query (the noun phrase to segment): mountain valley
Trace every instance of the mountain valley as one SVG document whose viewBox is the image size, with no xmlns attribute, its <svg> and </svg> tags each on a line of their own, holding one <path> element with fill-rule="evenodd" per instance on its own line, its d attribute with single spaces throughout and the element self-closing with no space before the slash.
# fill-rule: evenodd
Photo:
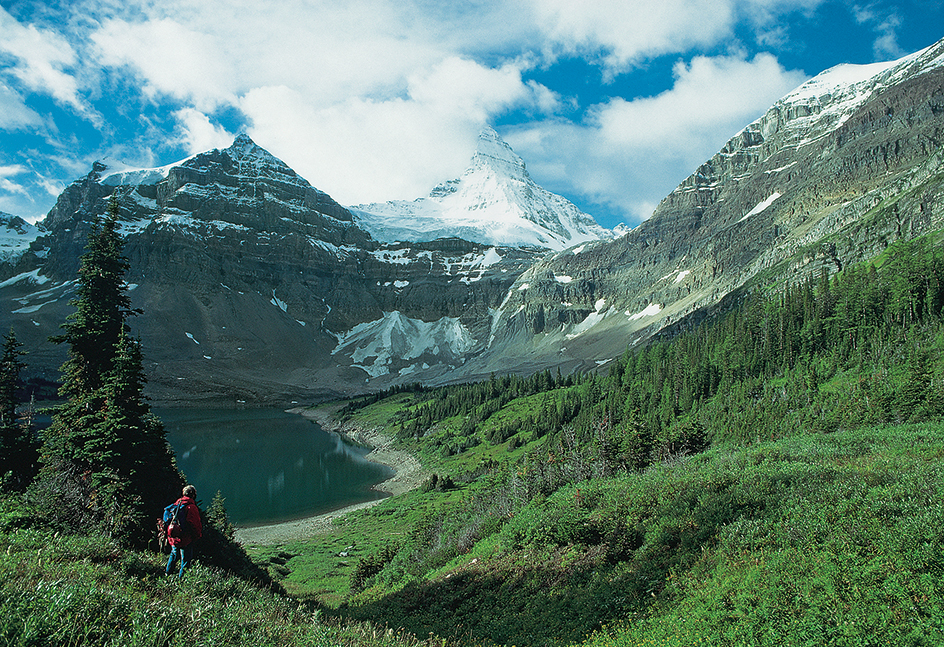
<svg viewBox="0 0 944 647">
<path fill-rule="evenodd" d="M 744 290 L 781 286 L 873 257 L 897 240 L 913 238 L 944 227 L 944 41 L 890 64 L 834 67 L 795 90 L 742 130 L 662 201 L 650 219 L 623 236 L 607 231 L 567 201 L 534 185 L 522 160 L 488 128 L 467 171 L 417 201 L 343 207 L 243 134 L 228 148 L 209 151 L 159 169 L 131 169 L 105 160 L 67 188 L 44 220 L 35 226 L 4 213 L 0 244 L 0 296 L 5 302 L 0 325 L 14 330 L 27 351 L 27 375 L 56 381 L 65 350 L 48 342 L 71 311 L 69 301 L 90 221 L 117 199 L 131 268 L 127 278 L 134 307 L 144 310 L 131 324 L 143 341 L 150 396 L 157 402 L 216 405 L 319 400 L 411 383 L 442 384 L 508 373 L 528 374 L 551 367 L 566 373 L 596 369 L 662 330 L 687 326 Z"/>
</svg>

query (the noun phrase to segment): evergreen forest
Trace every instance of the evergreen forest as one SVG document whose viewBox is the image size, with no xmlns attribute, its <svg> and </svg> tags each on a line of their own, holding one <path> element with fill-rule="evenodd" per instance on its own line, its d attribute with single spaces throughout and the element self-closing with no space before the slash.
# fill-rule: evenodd
<svg viewBox="0 0 944 647">
<path fill-rule="evenodd" d="M 417 386 L 348 402 L 340 417 L 367 425 L 380 418 L 437 469 L 449 471 L 447 487 L 436 473 L 427 487 L 445 500 L 425 513 L 407 539 L 379 547 L 352 575 L 354 596 L 346 608 L 354 618 L 406 618 L 412 632 L 460 635 L 501 644 L 558 644 L 586 640 L 591 644 L 887 644 L 930 644 L 944 638 L 940 462 L 944 400 L 944 251 L 929 238 L 892 245 L 874 262 L 834 274 L 818 273 L 780 290 L 757 288 L 734 295 L 697 326 L 680 326 L 641 348 L 632 348 L 599 372 L 564 376 L 547 371 L 431 390 Z M 874 590 L 884 578 L 908 580 L 897 594 Z M 456 571 L 465 573 L 465 591 L 441 578 Z M 783 599 L 807 587 L 822 589 L 806 599 Z M 684 609 L 706 616 L 696 622 L 681 618 Z M 777 580 L 757 591 L 751 577 Z M 746 598 L 747 609 L 717 595 Z M 817 605 L 847 607 L 832 616 Z M 459 631 L 456 616 L 469 615 Z"/>
<path fill-rule="evenodd" d="M 776 293 L 762 290 L 732 295 L 722 310 L 690 330 L 676 330 L 624 355 L 599 372 L 564 376 L 546 371 L 527 377 L 509 376 L 427 391 L 418 385 L 352 401 L 341 412 L 345 415 L 399 392 L 415 392 L 415 402 L 392 418 L 400 439 L 423 439 L 439 428 L 432 441 L 446 455 L 461 453 L 480 443 L 499 444 L 511 440 L 511 449 L 546 437 L 545 446 L 554 447 L 562 435 L 571 434 L 580 446 L 595 446 L 594 464 L 605 472 L 640 469 L 670 457 L 691 454 L 712 445 L 742 444 L 791 436 L 799 430 L 821 433 L 873 424 L 925 421 L 944 414 L 944 375 L 942 321 L 944 314 L 944 251 L 924 239 L 892 245 L 876 262 L 828 276 L 824 271 Z M 497 415 L 514 401 L 533 400 L 533 413 L 507 418 Z"/>
</svg>

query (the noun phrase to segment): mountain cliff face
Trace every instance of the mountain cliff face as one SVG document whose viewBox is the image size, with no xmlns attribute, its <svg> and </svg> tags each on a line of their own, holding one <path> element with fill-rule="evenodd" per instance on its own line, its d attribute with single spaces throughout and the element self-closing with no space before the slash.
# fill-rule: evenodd
<svg viewBox="0 0 944 647">
<path fill-rule="evenodd" d="M 485 132 L 467 173 L 436 188 L 427 199 L 346 209 L 243 135 L 228 149 L 209 151 L 160 169 L 133 169 L 102 162 L 66 189 L 44 221 L 35 227 L 4 214 L 0 222 L 0 327 L 13 327 L 28 351 L 29 371 L 55 380 L 66 350 L 47 342 L 72 310 L 68 304 L 90 220 L 117 198 L 131 267 L 127 280 L 134 305 L 146 313 L 130 322 L 144 344 L 150 396 L 160 402 L 229 404 L 308 400 L 366 391 L 408 382 L 439 383 L 557 367 L 564 371 L 596 368 L 660 330 L 698 317 L 736 289 L 779 285 L 875 256 L 893 241 L 944 228 L 944 42 L 894 63 L 830 69 L 779 101 L 669 194 L 648 221 L 616 240 L 568 202 L 533 185 L 522 160 L 490 130 Z"/>
<path fill-rule="evenodd" d="M 530 363 L 587 367 L 602 364 L 659 329 L 709 307 L 740 286 L 798 281 L 812 272 L 834 272 L 849 263 L 871 258 L 897 239 L 911 238 L 943 227 L 944 218 L 944 41 L 889 65 L 841 66 L 824 72 L 772 106 L 765 115 L 745 128 L 662 201 L 651 218 L 625 237 L 608 243 L 595 243 L 559 253 L 535 264 L 512 285 L 492 325 L 489 370 L 506 371 L 527 349 Z M 483 372 L 474 362 L 464 368 L 471 375 Z"/>
<path fill-rule="evenodd" d="M 55 380 L 66 350 L 47 343 L 72 309 L 68 304 L 90 221 L 115 197 L 119 203 L 130 269 L 127 279 L 134 305 L 147 313 L 131 323 L 144 342 L 151 395 L 159 400 L 221 403 L 334 395 L 359 391 L 398 380 L 442 379 L 480 348 L 490 326 L 490 313 L 516 276 L 545 251 L 480 245 L 454 238 L 411 244 L 380 244 L 356 224 L 351 213 L 243 135 L 229 149 L 206 152 L 160 169 L 132 169 L 98 162 L 87 176 L 68 186 L 41 226 L 19 236 L 16 262 L 3 265 L 8 280 L 0 286 L 0 298 L 14 305 L 4 313 L 0 325 L 12 325 L 30 352 L 29 370 Z"/>
<path fill-rule="evenodd" d="M 357 223 L 380 241 L 428 241 L 444 237 L 457 237 L 483 244 L 539 248 L 557 251 L 587 241 L 614 238 L 613 233 L 598 225 L 592 217 L 580 211 L 563 197 L 549 192 L 535 184 L 528 173 L 524 162 L 490 127 L 480 134 L 477 150 L 469 167 L 461 177 L 441 184 L 434 188 L 428 197 L 409 202 L 400 201 L 358 206 L 353 209 Z"/>
</svg>

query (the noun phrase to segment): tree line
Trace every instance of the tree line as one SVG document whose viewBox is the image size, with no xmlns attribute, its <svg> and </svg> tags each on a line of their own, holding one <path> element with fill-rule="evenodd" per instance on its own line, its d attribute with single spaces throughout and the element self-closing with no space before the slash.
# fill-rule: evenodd
<svg viewBox="0 0 944 647">
<path fill-rule="evenodd" d="M 693 328 L 629 350 L 611 363 L 607 372 L 563 375 L 546 370 L 527 377 L 508 375 L 476 383 L 429 389 L 417 386 L 398 388 L 416 394 L 416 402 L 395 420 L 400 438 L 423 439 L 446 421 L 453 420 L 443 453 L 462 452 L 481 443 L 509 443 L 509 449 L 544 438 L 539 454 L 560 447 L 564 431 L 617 469 L 638 469 L 672 456 L 698 451 L 712 443 L 744 443 L 785 436 L 802 431 L 827 432 L 873 423 L 924 420 L 944 413 L 944 252 L 926 239 L 894 243 L 876 261 L 848 268 L 831 276 L 824 271 L 772 293 L 759 288 L 737 300 L 736 305 Z M 495 414 L 523 398 L 537 399 L 530 412 L 496 421 Z M 367 402 L 350 402 L 348 413 Z M 373 396 L 377 400 L 393 392 Z"/>
</svg>

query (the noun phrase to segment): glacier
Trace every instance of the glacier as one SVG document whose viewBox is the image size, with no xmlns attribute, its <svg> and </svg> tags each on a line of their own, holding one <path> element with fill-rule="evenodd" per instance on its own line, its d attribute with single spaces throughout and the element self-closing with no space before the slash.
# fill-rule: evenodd
<svg viewBox="0 0 944 647">
<path fill-rule="evenodd" d="M 359 368 L 373 378 L 389 374 L 395 368 L 394 363 L 417 359 L 427 355 L 435 356 L 440 362 L 454 360 L 461 363 L 461 356 L 474 348 L 477 343 L 469 331 L 457 318 L 445 317 L 435 321 L 427 322 L 405 316 L 398 311 L 384 312 L 382 319 L 358 324 L 347 332 L 336 335 L 338 343 L 331 355 L 349 353 L 354 367 Z M 410 370 L 407 366 L 404 375 Z"/>
</svg>

